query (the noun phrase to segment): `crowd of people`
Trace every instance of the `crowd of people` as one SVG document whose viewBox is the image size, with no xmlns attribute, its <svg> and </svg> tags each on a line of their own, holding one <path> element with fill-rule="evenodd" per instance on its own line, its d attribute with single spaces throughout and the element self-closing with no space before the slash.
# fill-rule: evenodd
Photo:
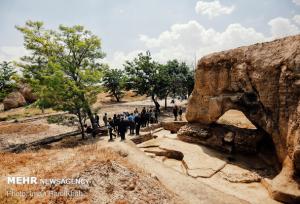
<svg viewBox="0 0 300 204">
<path fill-rule="evenodd" d="M 140 112 L 136 107 L 132 113 L 126 112 L 121 113 L 123 114 L 115 114 L 110 118 L 107 113 L 104 114 L 102 119 L 104 125 L 108 130 L 110 141 L 113 141 L 116 137 L 120 136 L 121 140 L 125 140 L 125 134 L 129 128 L 129 135 L 139 135 L 141 127 L 147 127 L 151 124 L 158 123 L 158 119 L 160 111 L 161 110 L 154 108 L 155 109 L 143 107 Z M 174 121 L 182 120 L 183 108 L 176 105 L 175 104 L 172 111 L 174 116 Z M 95 120 L 96 126 L 100 128 L 100 117 L 96 112 L 94 116 Z M 95 135 L 91 127 L 86 125 L 85 127 L 86 132 Z"/>
<path fill-rule="evenodd" d="M 131 113 L 127 112 L 123 112 L 122 114 L 114 114 L 113 117 L 109 117 L 107 113 L 105 113 L 102 119 L 103 119 L 104 126 L 107 127 L 110 139 L 109 140 L 111 141 L 118 136 L 120 136 L 121 140 L 125 140 L 125 135 L 128 129 L 130 130 L 130 135 L 139 135 L 140 129 L 142 127 L 147 127 L 151 124 L 158 123 L 159 110 L 153 109 L 152 108 L 148 109 L 147 110 L 145 106 L 141 111 L 140 113 L 137 108 Z M 98 127 L 100 127 L 100 120 L 99 116 L 95 112 L 95 121 Z"/>
</svg>

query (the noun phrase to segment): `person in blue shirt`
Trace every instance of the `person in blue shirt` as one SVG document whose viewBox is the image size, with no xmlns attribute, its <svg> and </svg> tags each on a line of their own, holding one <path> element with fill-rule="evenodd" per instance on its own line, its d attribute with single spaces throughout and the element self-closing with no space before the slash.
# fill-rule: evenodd
<svg viewBox="0 0 300 204">
<path fill-rule="evenodd" d="M 131 112 L 131 114 L 129 114 L 128 118 L 130 129 L 130 134 L 133 135 L 134 134 L 135 124 L 134 120 L 134 116 Z"/>
</svg>

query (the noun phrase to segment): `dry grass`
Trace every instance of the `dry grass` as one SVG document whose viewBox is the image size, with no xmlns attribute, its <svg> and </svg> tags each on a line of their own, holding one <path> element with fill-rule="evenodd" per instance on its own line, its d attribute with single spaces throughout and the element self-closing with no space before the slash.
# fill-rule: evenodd
<svg viewBox="0 0 300 204">
<path fill-rule="evenodd" d="M 141 173 L 144 171 L 138 169 L 137 167 L 127 162 L 126 158 L 120 156 L 120 153 L 116 152 L 109 148 L 104 148 L 96 144 L 91 144 L 74 148 L 43 150 L 36 152 L 26 152 L 18 154 L 8 153 L 1 153 L 0 174 L 1 176 L 6 178 L 7 175 L 28 176 L 35 176 L 39 178 L 73 178 L 77 176 L 86 169 L 94 165 L 104 163 L 110 161 L 115 161 L 131 170 L 137 171 Z M 16 198 L 3 194 L 3 188 L 0 192 L 0 200 L 11 200 L 17 203 L 19 198 L 21 203 L 45 203 L 89 203 L 90 196 L 88 192 L 83 196 L 77 197 L 68 197 L 64 196 L 60 197 L 52 197 L 48 196 L 44 197 Z M 48 187 L 37 185 L 10 185 L 9 187 L 17 191 L 42 191 L 49 190 Z M 59 192 L 66 186 L 55 186 L 55 190 Z M 67 188 L 76 189 L 76 186 L 68 185 Z M 5 186 L 3 182 L 1 186 Z M 50 185 L 49 188 L 53 188 Z"/>
<path fill-rule="evenodd" d="M 142 95 L 135 95 L 137 94 L 132 91 L 128 91 L 128 93 L 127 91 L 122 99 L 124 101 L 128 102 L 137 101 L 141 101 L 146 99 L 147 97 L 144 95 L 140 96 Z"/>
<path fill-rule="evenodd" d="M 43 114 L 41 110 L 41 109 L 30 107 L 22 107 L 18 108 L 9 110 L 8 111 L 0 112 L 0 121 L 5 121 L 9 120 L 18 119 L 22 118 L 35 116 L 45 114 L 54 113 L 55 111 L 51 109 L 46 109 Z"/>
<path fill-rule="evenodd" d="M 50 126 L 42 124 L 23 123 L 11 123 L 13 124 L 8 124 L 0 125 L 0 134 L 21 134 L 25 135 L 32 134 L 37 134 L 48 130 Z"/>
<path fill-rule="evenodd" d="M 123 102 L 129 102 L 145 100 L 147 98 L 144 94 L 143 96 L 137 95 L 132 91 L 126 91 L 122 99 L 120 100 Z M 116 101 L 114 97 L 107 93 L 99 93 L 97 97 L 97 101 L 95 105 L 102 104 L 108 104 Z"/>
<path fill-rule="evenodd" d="M 21 203 L 20 199 L 18 197 L 14 196 L 6 196 L 6 190 L 1 188 L 0 189 L 0 204 L 17 204 Z"/>
<path fill-rule="evenodd" d="M 35 163 L 42 162 L 46 160 L 48 156 L 45 151 L 40 151 L 39 153 L 25 152 L 20 154 L 10 153 L 0 153 L 1 160 L 0 167 L 0 175 L 12 174 L 18 171 L 19 169 L 20 168 L 28 166 L 30 166 Z"/>
</svg>

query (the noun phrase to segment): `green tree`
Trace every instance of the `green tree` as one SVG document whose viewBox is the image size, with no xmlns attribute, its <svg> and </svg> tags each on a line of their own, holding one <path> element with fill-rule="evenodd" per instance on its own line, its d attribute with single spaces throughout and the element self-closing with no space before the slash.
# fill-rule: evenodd
<svg viewBox="0 0 300 204">
<path fill-rule="evenodd" d="M 114 69 L 108 69 L 104 72 L 103 81 L 103 85 L 106 91 L 107 91 L 113 96 L 114 96 L 117 102 L 120 102 L 120 99 L 124 96 L 124 92 L 123 91 L 125 87 L 125 77 L 122 70 Z"/>
<path fill-rule="evenodd" d="M 186 86 L 188 98 L 190 96 L 194 88 L 194 82 L 195 84 L 194 77 L 194 70 L 189 70 L 187 75 L 186 78 L 186 82 L 185 84 Z"/>
<path fill-rule="evenodd" d="M 148 50 L 145 54 L 141 53 L 137 54 L 139 55 L 131 61 L 126 61 L 124 65 L 125 69 L 128 79 L 126 84 L 127 88 L 132 90 L 136 92 L 137 94 L 151 96 L 151 98 L 155 105 L 156 109 L 159 109 L 160 105 L 157 101 L 157 97 L 159 93 L 161 88 L 160 85 L 160 80 L 159 69 L 160 65 L 152 59 L 151 55 L 149 51 Z"/>
<path fill-rule="evenodd" d="M 94 131 L 97 127 L 92 112 L 91 106 L 96 100 L 96 95 L 99 91 L 99 82 L 102 76 L 102 66 L 98 61 L 105 56 L 101 49 L 101 43 L 100 39 L 82 26 L 77 25 L 72 27 L 63 26 L 59 26 L 58 30 L 53 30 L 45 29 L 42 22 L 27 21 L 24 27 L 18 26 L 15 27 L 24 34 L 24 47 L 30 51 L 31 55 L 22 57 L 22 61 L 19 65 L 23 70 L 24 77 L 31 86 L 38 97 L 37 105 L 42 108 L 51 107 L 57 110 L 69 111 L 69 113 L 76 114 L 79 120 L 82 136 L 84 138 L 83 116 L 87 115 L 90 120 Z"/>
<path fill-rule="evenodd" d="M 163 82 L 159 82 L 163 85 L 161 91 L 161 98 L 165 98 L 165 109 L 167 106 L 167 97 L 171 96 L 171 97 L 175 98 L 176 97 L 184 97 L 188 95 L 191 88 L 192 90 L 194 81 L 193 76 L 193 71 L 191 71 L 189 67 L 186 63 L 182 62 L 182 63 L 178 62 L 178 60 L 174 59 L 175 60 L 168 61 L 165 65 L 161 66 L 160 70 L 160 74 L 162 78 Z"/>
<path fill-rule="evenodd" d="M 7 95 L 9 93 L 16 87 L 15 80 L 14 82 L 13 77 L 16 73 L 15 69 L 14 68 L 11 64 L 11 62 L 3 61 L 4 62 L 0 63 L 0 101 L 2 101 Z"/>
</svg>

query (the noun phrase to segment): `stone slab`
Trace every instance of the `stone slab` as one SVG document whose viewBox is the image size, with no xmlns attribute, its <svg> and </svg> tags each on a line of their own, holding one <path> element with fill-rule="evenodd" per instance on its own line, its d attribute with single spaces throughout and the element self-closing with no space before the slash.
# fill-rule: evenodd
<svg viewBox="0 0 300 204">
<path fill-rule="evenodd" d="M 181 173 L 186 174 L 186 172 L 185 168 L 182 163 L 183 162 L 173 159 L 165 159 L 163 162 L 165 165 L 170 167 Z"/>
<path fill-rule="evenodd" d="M 187 170 L 188 174 L 194 177 L 210 177 L 225 166 L 227 162 L 225 157 L 222 158 L 222 155 L 217 155 L 214 151 L 209 149 L 205 147 L 187 143 L 177 140 L 167 139 L 169 138 L 165 138 L 160 141 L 160 148 L 170 149 L 182 152 L 184 155 L 183 162 Z"/>
</svg>

